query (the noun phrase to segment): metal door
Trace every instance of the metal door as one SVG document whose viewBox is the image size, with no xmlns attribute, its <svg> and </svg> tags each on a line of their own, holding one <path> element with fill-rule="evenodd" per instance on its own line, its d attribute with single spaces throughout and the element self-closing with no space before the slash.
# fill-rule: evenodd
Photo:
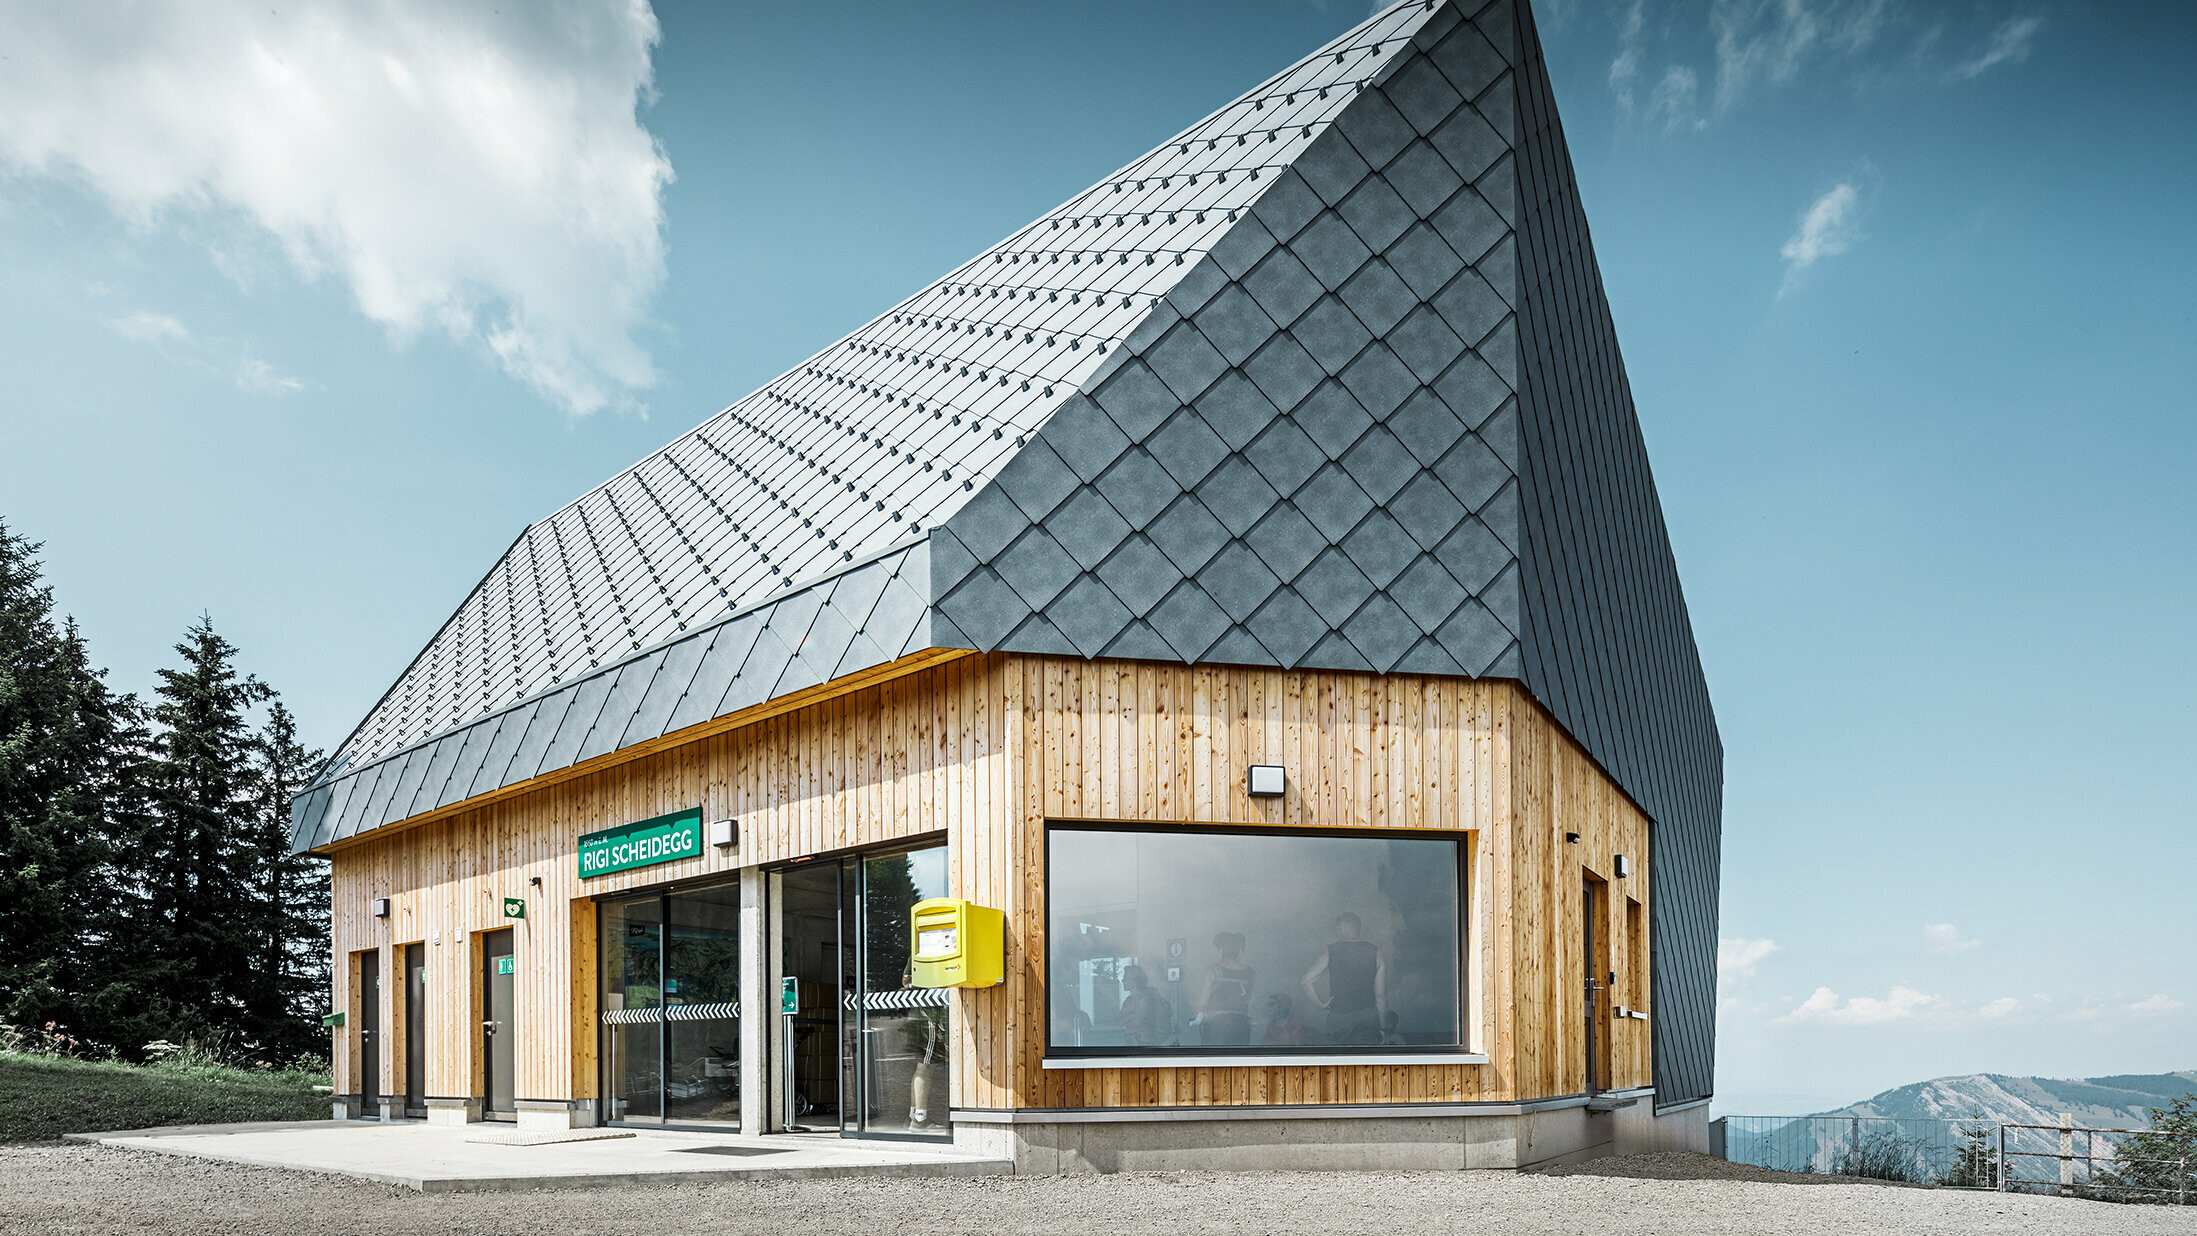
<svg viewBox="0 0 2197 1236">
<path fill-rule="evenodd" d="M 426 945 L 414 942 L 403 949 L 403 962 L 405 981 L 405 1109 L 408 1116 L 424 1117 L 426 1094 L 426 1015 L 427 1007 L 425 959 Z"/>
<path fill-rule="evenodd" d="M 515 1118 L 515 960 L 512 930 L 505 929 L 486 933 L 483 937 L 483 1054 L 485 1078 L 484 1115 L 496 1118 Z"/>
<path fill-rule="evenodd" d="M 358 954 L 360 997 L 359 1057 L 360 1063 L 359 1088 L 363 1114 L 373 1116 L 380 1115 L 381 1087 L 380 1015 L 380 950 L 370 950 Z"/>
</svg>

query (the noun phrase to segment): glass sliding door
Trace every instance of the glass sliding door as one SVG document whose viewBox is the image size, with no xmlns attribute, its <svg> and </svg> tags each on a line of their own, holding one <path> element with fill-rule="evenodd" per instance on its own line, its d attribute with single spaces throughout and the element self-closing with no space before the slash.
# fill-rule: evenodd
<svg viewBox="0 0 2197 1236">
<path fill-rule="evenodd" d="M 602 902 L 599 908 L 601 995 L 600 1057 L 605 1121 L 619 1123 L 737 1125 L 739 1089 L 739 893 L 734 884 L 691 890 L 660 891 Z"/>
<path fill-rule="evenodd" d="M 910 911 L 919 900 L 946 895 L 946 848 L 931 848 L 803 863 L 776 874 L 772 887 L 779 933 L 778 968 L 793 1003 L 776 1035 L 782 1123 L 810 1130 L 837 1128 L 842 1136 L 950 1138 L 949 1108 L 950 991 L 913 987 Z"/>
<path fill-rule="evenodd" d="M 910 910 L 917 901 L 946 894 L 946 849 L 940 847 L 859 860 L 859 986 L 842 1001 L 853 1015 L 854 1075 L 862 1101 L 850 1110 L 859 1127 L 849 1131 L 872 1135 L 950 1136 L 948 1091 L 950 990 L 915 988 L 911 978 Z"/>
<path fill-rule="evenodd" d="M 606 1122 L 658 1122 L 663 1114 L 661 1065 L 662 1009 L 662 894 L 652 893 L 641 897 L 600 905 L 599 940 L 601 975 L 601 1062 Z"/>
<path fill-rule="evenodd" d="M 668 1123 L 737 1123 L 739 1116 L 739 886 L 727 885 L 711 889 L 668 894 L 666 898 L 663 996 L 665 1024 L 664 1116 Z"/>
</svg>

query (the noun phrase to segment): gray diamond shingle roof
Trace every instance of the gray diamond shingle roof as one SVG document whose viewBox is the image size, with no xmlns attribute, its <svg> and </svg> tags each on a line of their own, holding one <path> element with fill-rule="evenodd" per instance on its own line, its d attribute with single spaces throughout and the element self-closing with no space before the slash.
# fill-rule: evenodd
<svg viewBox="0 0 2197 1236">
<path fill-rule="evenodd" d="M 525 531 L 338 750 L 334 770 L 350 770 L 462 725 L 880 551 L 955 513 L 1188 271 L 1403 46 L 1429 13 L 1410 3 L 1374 17 L 1048 213 L 805 362 Z"/>
</svg>

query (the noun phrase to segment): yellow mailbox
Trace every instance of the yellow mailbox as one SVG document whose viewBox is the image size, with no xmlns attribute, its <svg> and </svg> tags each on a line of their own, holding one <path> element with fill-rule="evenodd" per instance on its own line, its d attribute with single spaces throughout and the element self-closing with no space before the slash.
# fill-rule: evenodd
<svg viewBox="0 0 2197 1236">
<path fill-rule="evenodd" d="M 979 988 L 1001 984 L 1004 974 L 1004 916 L 1001 910 L 975 905 L 963 899 L 936 898 L 919 901 L 911 910 L 911 926 L 915 944 L 912 967 L 914 985 L 923 988 Z"/>
</svg>

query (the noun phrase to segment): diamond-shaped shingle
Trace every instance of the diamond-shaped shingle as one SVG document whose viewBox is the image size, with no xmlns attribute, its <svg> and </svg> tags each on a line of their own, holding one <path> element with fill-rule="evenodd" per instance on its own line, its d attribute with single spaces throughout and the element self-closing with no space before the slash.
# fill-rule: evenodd
<svg viewBox="0 0 2197 1236">
<path fill-rule="evenodd" d="M 1228 447 L 1196 411 L 1184 408 L 1152 437 L 1155 458 L 1184 487 L 1195 486 L 1229 454 Z"/>
<path fill-rule="evenodd" d="M 1195 320 L 1198 328 L 1230 365 L 1240 364 L 1273 334 L 1276 324 L 1241 286 L 1232 285 L 1212 299 Z"/>
<path fill-rule="evenodd" d="M 1373 259 L 1340 288 L 1340 296 L 1360 321 L 1375 335 L 1384 334 L 1418 303 L 1413 290 L 1385 260 Z"/>
<path fill-rule="evenodd" d="M 1281 582 L 1258 556 L 1241 542 L 1233 542 L 1212 560 L 1197 576 L 1197 582 L 1231 618 L 1239 622 L 1248 618 Z"/>
<path fill-rule="evenodd" d="M 1249 529 L 1273 506 L 1279 495 L 1250 462 L 1239 456 L 1232 457 L 1217 468 L 1195 490 L 1197 497 L 1233 535 L 1240 535 Z"/>
<path fill-rule="evenodd" d="M 1184 573 L 1195 573 L 1230 539 L 1230 532 L 1194 497 L 1185 495 L 1149 525 L 1148 534 L 1155 545 Z"/>
<path fill-rule="evenodd" d="M 1293 419 L 1282 418 L 1277 420 L 1246 449 L 1245 456 L 1278 492 L 1286 494 L 1294 491 L 1326 461 L 1326 456 Z"/>
<path fill-rule="evenodd" d="M 1097 575 L 1120 600 L 1140 615 L 1147 613 L 1183 578 L 1182 572 L 1146 537 L 1138 536 L 1125 541 L 1097 570 Z"/>
</svg>

